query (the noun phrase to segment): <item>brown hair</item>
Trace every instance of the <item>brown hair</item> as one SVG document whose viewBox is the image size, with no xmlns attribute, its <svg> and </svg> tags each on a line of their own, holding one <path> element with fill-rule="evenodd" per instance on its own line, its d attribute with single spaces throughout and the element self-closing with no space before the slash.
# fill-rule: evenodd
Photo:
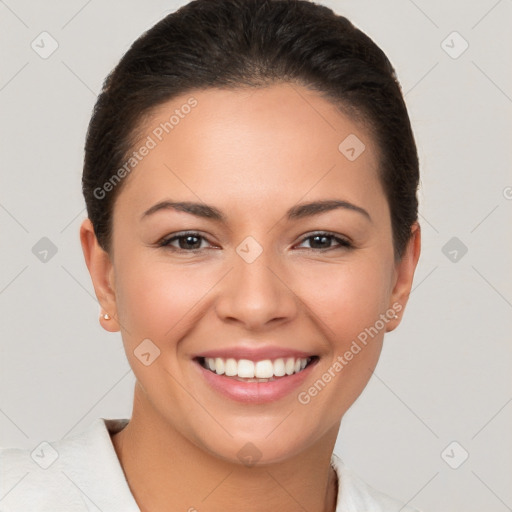
<svg viewBox="0 0 512 512">
<path fill-rule="evenodd" d="M 319 92 L 345 112 L 363 120 L 374 138 L 380 151 L 380 177 L 390 207 L 395 257 L 400 258 L 411 235 L 411 226 L 417 219 L 418 202 L 416 194 L 419 181 L 419 165 L 415 142 L 403 96 L 393 67 L 381 49 L 367 36 L 344 17 L 336 14 L 329 8 L 306 0 L 194 0 L 164 18 L 136 40 L 106 79 L 93 111 L 86 138 L 82 185 L 88 214 L 101 247 L 110 252 L 114 202 L 125 180 L 114 187 L 102 188 L 121 168 L 133 150 L 142 121 L 158 106 L 189 91 L 214 87 L 223 88 L 262 87 L 281 82 L 294 82 Z"/>
</svg>

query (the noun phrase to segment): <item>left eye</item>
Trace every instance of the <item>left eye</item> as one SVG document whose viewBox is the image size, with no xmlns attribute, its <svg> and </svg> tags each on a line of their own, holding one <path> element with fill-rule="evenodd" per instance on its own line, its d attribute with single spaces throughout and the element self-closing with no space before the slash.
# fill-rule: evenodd
<svg viewBox="0 0 512 512">
<path fill-rule="evenodd" d="M 301 243 L 310 241 L 311 249 L 316 250 L 326 250 L 336 248 L 331 246 L 331 242 L 333 241 L 337 242 L 338 246 L 336 247 L 342 247 L 349 248 L 353 246 L 347 239 L 328 233 L 315 233 L 315 234 L 305 237 Z M 328 245 L 326 248 L 326 244 Z"/>
</svg>

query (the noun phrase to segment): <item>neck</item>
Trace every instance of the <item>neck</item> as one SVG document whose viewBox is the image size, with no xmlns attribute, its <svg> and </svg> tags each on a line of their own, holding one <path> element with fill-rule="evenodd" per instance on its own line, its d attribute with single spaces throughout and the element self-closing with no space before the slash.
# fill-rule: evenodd
<svg viewBox="0 0 512 512">
<path fill-rule="evenodd" d="M 311 512 L 334 512 L 336 508 L 337 490 L 337 477 L 329 463 L 339 428 L 338 423 L 319 441 L 301 453 L 283 462 L 263 465 L 246 466 L 219 458 L 201 449 L 170 426 L 151 408 L 142 404 L 136 397 L 131 420 L 123 430 L 112 436 L 112 441 L 134 498 L 142 512 L 157 512 L 170 510 L 224 512 L 243 510 L 249 512 L 276 510 L 283 512 L 295 512 L 302 509 Z"/>
</svg>

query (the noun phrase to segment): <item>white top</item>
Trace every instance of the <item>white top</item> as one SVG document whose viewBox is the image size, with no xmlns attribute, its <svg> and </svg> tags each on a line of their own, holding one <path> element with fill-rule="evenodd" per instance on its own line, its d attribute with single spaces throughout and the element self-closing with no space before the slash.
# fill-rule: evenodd
<svg viewBox="0 0 512 512">
<path fill-rule="evenodd" d="M 130 490 L 110 436 L 125 427 L 129 419 L 111 419 L 97 418 L 86 430 L 67 437 L 59 441 L 41 443 L 33 450 L 13 448 L 0 449 L 0 512 L 6 512 L 130 512 L 141 512 Z M 337 473 L 339 485 L 336 512 L 419 512 L 402 504 L 367 485 L 345 466 L 339 457 L 333 453 L 331 464 Z"/>
</svg>

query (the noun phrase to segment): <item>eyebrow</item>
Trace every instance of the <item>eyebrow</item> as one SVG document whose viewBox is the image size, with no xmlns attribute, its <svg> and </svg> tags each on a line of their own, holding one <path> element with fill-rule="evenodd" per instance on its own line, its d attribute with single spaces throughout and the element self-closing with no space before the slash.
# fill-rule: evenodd
<svg viewBox="0 0 512 512">
<path fill-rule="evenodd" d="M 227 218 L 220 210 L 213 206 L 202 203 L 188 202 L 176 202 L 168 200 L 164 200 L 154 205 L 142 214 L 141 221 L 159 211 L 166 210 L 172 210 L 179 211 L 227 224 Z M 371 222 L 372 220 L 368 212 L 364 209 L 347 201 L 341 200 L 322 200 L 296 205 L 290 208 L 285 215 L 289 220 L 295 220 L 316 215 L 337 209 L 344 209 L 357 212 L 361 214 Z"/>
</svg>

